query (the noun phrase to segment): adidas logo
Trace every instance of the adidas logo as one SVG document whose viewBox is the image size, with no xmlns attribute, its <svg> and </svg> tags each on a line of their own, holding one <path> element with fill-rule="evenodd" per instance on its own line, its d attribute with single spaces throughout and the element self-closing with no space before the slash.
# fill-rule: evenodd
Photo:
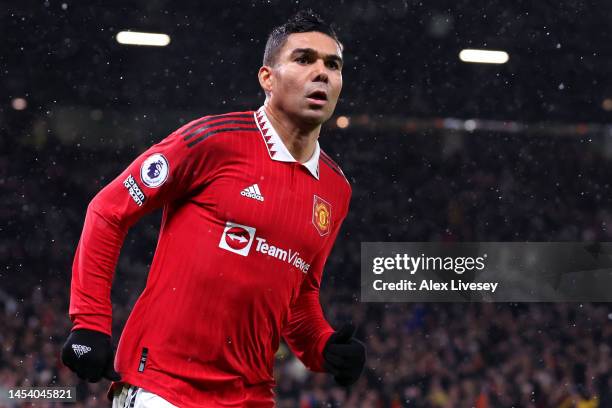
<svg viewBox="0 0 612 408">
<path fill-rule="evenodd" d="M 259 189 L 258 184 L 254 184 L 250 186 L 241 191 L 241 195 L 246 197 L 255 199 L 263 202 L 264 198 Z"/>
<path fill-rule="evenodd" d="M 74 344 L 73 343 L 72 348 L 78 358 L 90 351 L 91 351 L 91 347 L 86 346 L 82 345 Z"/>
</svg>

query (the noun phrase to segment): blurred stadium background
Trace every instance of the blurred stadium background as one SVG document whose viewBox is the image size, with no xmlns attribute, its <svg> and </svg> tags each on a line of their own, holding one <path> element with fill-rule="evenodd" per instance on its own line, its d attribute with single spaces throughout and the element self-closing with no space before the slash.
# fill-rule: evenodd
<svg viewBox="0 0 612 408">
<path fill-rule="evenodd" d="M 71 263 L 89 200 L 139 153 L 187 121 L 206 114 L 258 108 L 264 99 L 256 78 L 267 33 L 297 9 L 310 6 L 335 25 L 345 46 L 344 90 L 336 115 L 322 131 L 321 146 L 341 164 L 354 189 L 351 211 L 327 267 L 322 290 L 322 303 L 328 319 L 335 325 L 351 320 L 359 326 L 358 336 L 368 344 L 369 356 L 365 375 L 349 392 L 335 386 L 330 376 L 309 372 L 282 346 L 276 364 L 278 407 L 491 407 L 612 407 L 612 306 L 608 304 L 366 304 L 359 301 L 359 250 L 361 241 L 610 241 L 612 237 L 612 37 L 612 3 L 579 1 L 549 2 L 387 1 L 242 1 L 172 2 L 167 0 L 84 2 L 24 0 L 4 2 L 0 10 L 0 195 L 0 387 L 78 385 L 78 407 L 109 406 L 104 396 L 109 383 L 83 383 L 59 362 L 59 349 L 70 328 L 67 312 Z M 128 235 L 118 266 L 113 293 L 115 341 L 144 283 L 155 246 L 160 218 L 158 212 L 141 221 Z M 164 47 L 125 46 L 115 40 L 122 29 L 169 34 L 170 44 Z M 504 50 L 510 61 L 500 65 L 464 63 L 457 56 L 465 48 Z"/>
</svg>

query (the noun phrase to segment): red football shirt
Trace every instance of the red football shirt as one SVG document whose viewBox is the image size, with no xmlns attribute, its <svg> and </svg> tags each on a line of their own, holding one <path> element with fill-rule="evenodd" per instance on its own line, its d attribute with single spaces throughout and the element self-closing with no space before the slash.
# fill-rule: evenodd
<svg viewBox="0 0 612 408">
<path fill-rule="evenodd" d="M 82 234 L 74 260 L 69 314 L 76 328 L 88 328 L 111 334 L 112 313 L 110 295 L 115 266 L 126 232 L 141 216 L 163 206 L 163 216 L 158 243 L 145 288 L 136 303 L 122 333 L 114 366 L 125 382 L 144 388 L 181 407 L 210 406 L 270 406 L 273 402 L 273 358 L 282 335 L 292 351 L 313 371 L 322 371 L 322 350 L 333 330 L 324 318 L 319 301 L 319 290 L 323 268 L 348 210 L 351 188 L 338 166 L 317 146 L 312 158 L 305 163 L 296 162 L 268 120 L 263 107 L 256 112 L 241 112 L 200 118 L 182 127 L 138 157 L 121 175 L 99 192 L 89 205 Z"/>
</svg>

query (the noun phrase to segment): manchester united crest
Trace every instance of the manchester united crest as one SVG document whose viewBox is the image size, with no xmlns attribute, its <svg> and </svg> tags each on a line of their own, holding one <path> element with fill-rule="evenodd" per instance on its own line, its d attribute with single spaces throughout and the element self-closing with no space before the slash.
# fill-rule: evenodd
<svg viewBox="0 0 612 408">
<path fill-rule="evenodd" d="M 313 224 L 321 236 L 327 235 L 330 231 L 331 227 L 331 205 L 326 201 L 314 194 L 313 211 L 312 220 Z"/>
</svg>

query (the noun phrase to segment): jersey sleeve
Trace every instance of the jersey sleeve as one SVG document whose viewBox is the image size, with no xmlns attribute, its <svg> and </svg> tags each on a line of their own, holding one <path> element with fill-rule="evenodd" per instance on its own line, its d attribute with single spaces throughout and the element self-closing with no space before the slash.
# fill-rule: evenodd
<svg viewBox="0 0 612 408">
<path fill-rule="evenodd" d="M 183 131 L 189 124 L 174 132 L 157 144 L 151 147 L 132 162 L 122 173 L 99 192 L 89 203 L 82 232 L 73 262 L 69 311 L 69 316 L 73 323 L 73 329 L 92 329 L 111 335 L 112 309 L 110 295 L 114 272 L 121 247 L 128 229 L 141 217 L 159 207 L 188 195 L 206 183 L 206 175 L 211 173 L 211 160 L 206 160 L 208 153 L 206 143 L 201 143 L 195 148 L 190 148 L 182 136 Z"/>
<path fill-rule="evenodd" d="M 335 332 L 324 316 L 320 302 L 320 287 L 324 266 L 335 242 L 348 211 L 348 198 L 345 210 L 340 220 L 333 225 L 330 238 L 313 262 L 310 271 L 300 287 L 299 295 L 290 310 L 288 322 L 283 329 L 283 336 L 286 342 L 295 355 L 312 371 L 325 372 L 323 365 L 323 350 L 329 338 Z"/>
</svg>

